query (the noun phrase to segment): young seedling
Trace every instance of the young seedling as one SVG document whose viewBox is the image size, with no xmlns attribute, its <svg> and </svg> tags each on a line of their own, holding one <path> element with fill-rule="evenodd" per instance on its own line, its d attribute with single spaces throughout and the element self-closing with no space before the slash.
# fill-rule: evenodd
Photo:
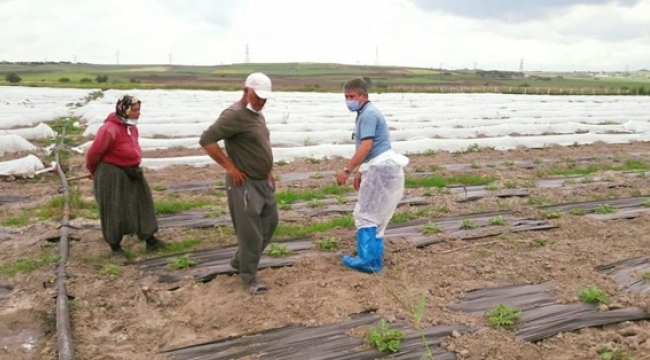
<svg viewBox="0 0 650 360">
<path fill-rule="evenodd" d="M 315 172 L 317 173 L 313 173 L 310 177 L 313 179 L 321 179 L 323 178 L 323 174 L 319 172 Z"/>
<path fill-rule="evenodd" d="M 607 348 L 602 348 L 598 350 L 597 349 L 597 353 L 601 360 L 635 360 L 625 352 L 621 350 L 614 350 Z"/>
<path fill-rule="evenodd" d="M 545 211 L 543 214 L 545 218 L 550 219 L 558 219 L 562 217 L 563 215 L 563 213 L 559 211 Z"/>
<path fill-rule="evenodd" d="M 518 187 L 516 182 L 512 180 L 509 180 L 504 183 L 504 187 L 511 189 Z"/>
<path fill-rule="evenodd" d="M 550 246 L 556 244 L 556 242 L 543 239 L 537 239 L 532 242 L 533 246 L 538 247 L 545 247 Z"/>
<path fill-rule="evenodd" d="M 486 310 L 485 316 L 492 325 L 496 328 L 507 326 L 512 326 L 521 316 L 521 311 L 517 308 L 507 306 L 503 304 L 499 304 L 496 308 Z"/>
<path fill-rule="evenodd" d="M 468 219 L 464 219 L 466 220 L 463 220 L 461 225 L 461 229 L 468 230 L 474 229 L 478 228 L 478 225 L 473 221 Z"/>
<path fill-rule="evenodd" d="M 416 173 L 422 173 L 424 172 L 424 168 L 423 167 L 418 165 L 419 166 L 415 166 L 413 171 Z"/>
<path fill-rule="evenodd" d="M 579 291 L 579 297 L 581 301 L 588 303 L 606 303 L 608 298 L 605 292 L 595 287 L 589 287 L 585 288 L 581 288 Z"/>
<path fill-rule="evenodd" d="M 580 216 L 584 216 L 586 213 L 584 209 L 580 208 L 576 208 L 570 211 L 572 212 L 569 212 L 573 215 Z"/>
<path fill-rule="evenodd" d="M 318 250 L 323 251 L 330 251 L 338 248 L 338 241 L 333 237 L 327 237 L 317 242 L 317 246 Z"/>
<path fill-rule="evenodd" d="M 285 201 L 280 201 L 279 204 L 279 209 L 282 210 L 286 211 L 291 210 L 291 204 Z"/>
<path fill-rule="evenodd" d="M 544 161 L 540 158 L 536 158 L 534 161 L 534 164 L 542 164 L 543 162 Z"/>
<path fill-rule="evenodd" d="M 285 257 L 291 254 L 291 250 L 284 244 L 277 244 L 276 243 L 269 245 L 269 246 L 267 250 L 267 254 L 272 257 L 279 258 Z"/>
<path fill-rule="evenodd" d="M 499 216 L 492 218 L 489 221 L 489 225 L 494 226 L 505 226 L 507 223 L 507 221 L 503 216 L 499 215 Z"/>
<path fill-rule="evenodd" d="M 123 271 L 121 267 L 117 265 L 113 264 L 108 264 L 101 269 L 99 273 L 102 275 L 110 276 L 111 275 L 115 276 L 116 275 L 120 275 Z"/>
<path fill-rule="evenodd" d="M 522 187 L 527 188 L 535 188 L 536 186 L 535 182 L 531 180 L 524 180 L 522 184 Z"/>
<path fill-rule="evenodd" d="M 597 206 L 595 210 L 596 213 L 601 214 L 608 214 L 615 213 L 619 210 L 617 208 L 611 205 L 607 204 L 602 204 L 598 206 Z"/>
<path fill-rule="evenodd" d="M 644 280 L 649 281 L 650 281 L 650 272 L 644 272 L 642 276 Z"/>
<path fill-rule="evenodd" d="M 422 229 L 422 233 L 426 235 L 431 235 L 440 233 L 442 230 L 438 225 L 430 221 L 423 225 Z"/>
<path fill-rule="evenodd" d="M 309 208 L 319 208 L 325 206 L 325 202 L 321 200 L 317 200 L 315 199 L 313 200 L 312 200 L 307 204 Z"/>
<path fill-rule="evenodd" d="M 343 196 L 338 196 L 337 199 L 337 203 L 343 205 L 343 204 L 347 204 L 349 201 L 347 197 Z"/>
<path fill-rule="evenodd" d="M 650 199 L 646 200 L 643 204 L 644 207 L 650 207 Z"/>
<path fill-rule="evenodd" d="M 481 165 L 477 163 L 473 163 L 469 166 L 473 169 L 480 169 L 481 167 Z"/>
<path fill-rule="evenodd" d="M 379 324 L 369 329 L 366 336 L 366 342 L 372 347 L 381 352 L 385 352 L 387 351 L 395 353 L 399 351 L 401 340 L 404 339 L 405 335 L 401 330 L 395 329 L 390 329 L 387 322 L 385 320 L 381 320 Z"/>
<path fill-rule="evenodd" d="M 486 190 L 491 191 L 497 191 L 499 190 L 499 186 L 495 183 L 491 183 L 485 187 Z"/>
<path fill-rule="evenodd" d="M 595 182 L 594 181 L 593 177 L 589 176 L 586 176 L 582 178 L 581 181 L 584 184 L 591 183 Z"/>
<path fill-rule="evenodd" d="M 189 268 L 194 266 L 198 263 L 196 259 L 193 258 L 188 254 L 182 256 L 173 258 L 169 260 L 169 266 L 174 269 L 179 270 L 181 270 Z"/>
<path fill-rule="evenodd" d="M 504 165 L 509 166 L 514 166 L 515 162 L 514 164 L 514 161 L 509 160 L 509 161 L 504 162 Z"/>
</svg>

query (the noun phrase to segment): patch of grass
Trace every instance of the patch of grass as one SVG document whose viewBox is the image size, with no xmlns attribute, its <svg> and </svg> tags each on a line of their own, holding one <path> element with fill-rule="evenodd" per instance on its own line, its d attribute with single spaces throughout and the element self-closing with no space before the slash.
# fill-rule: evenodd
<svg viewBox="0 0 650 360">
<path fill-rule="evenodd" d="M 354 228 L 354 221 L 350 215 L 339 217 L 328 221 L 318 222 L 303 225 L 301 226 L 280 224 L 276 229 L 274 235 L 280 237 L 290 237 L 290 238 L 307 236 L 315 233 L 324 232 L 337 228 L 345 228 L 349 229 Z"/>
<path fill-rule="evenodd" d="M 473 163 L 469 166 L 473 169 L 480 169 L 481 167 L 481 165 L 477 163 Z"/>
<path fill-rule="evenodd" d="M 580 216 L 584 216 L 586 213 L 584 209 L 580 208 L 576 208 L 570 211 L 572 212 L 569 212 L 573 215 Z"/>
<path fill-rule="evenodd" d="M 611 205 L 607 204 L 601 204 L 595 208 L 595 213 L 602 214 L 608 214 L 615 213 L 619 210 L 617 208 Z"/>
<path fill-rule="evenodd" d="M 499 215 L 499 216 L 489 219 L 489 225 L 496 226 L 503 226 L 507 225 L 507 221 L 503 216 Z"/>
<path fill-rule="evenodd" d="M 337 204 L 344 205 L 342 204 L 347 204 L 349 201 L 347 197 L 343 196 L 337 196 Z"/>
<path fill-rule="evenodd" d="M 284 244 L 273 243 L 271 244 L 270 244 L 266 251 L 267 254 L 272 257 L 276 258 L 280 258 L 285 257 L 291 254 L 293 252 L 286 246 L 288 245 Z"/>
<path fill-rule="evenodd" d="M 77 187 L 73 187 L 68 189 L 70 212 L 70 219 L 74 219 L 78 216 L 91 219 L 97 219 L 99 213 L 97 204 L 95 201 L 82 197 Z M 60 195 L 53 198 L 44 205 L 34 210 L 35 215 L 42 220 L 60 220 L 63 216 L 63 209 L 65 201 L 64 196 Z"/>
<path fill-rule="evenodd" d="M 189 254 L 185 254 L 185 255 L 178 257 L 173 258 L 169 260 L 169 262 L 168 266 L 176 270 L 183 270 L 197 265 L 198 261 L 190 256 Z"/>
<path fill-rule="evenodd" d="M 429 156 L 434 156 L 436 153 L 434 149 L 428 149 L 422 153 L 424 154 L 422 155 Z"/>
<path fill-rule="evenodd" d="M 499 190 L 499 186 L 495 183 L 491 183 L 486 186 L 485 189 L 489 191 L 497 191 Z"/>
<path fill-rule="evenodd" d="M 581 178 L 581 183 L 586 184 L 595 182 L 592 176 L 585 176 Z"/>
<path fill-rule="evenodd" d="M 485 317 L 489 320 L 490 324 L 497 328 L 514 325 L 517 320 L 521 318 L 521 311 L 517 308 L 507 306 L 503 304 L 499 304 L 496 308 L 486 310 Z"/>
<path fill-rule="evenodd" d="M 412 220 L 416 219 L 417 217 L 414 212 L 406 211 L 401 211 L 403 212 L 398 212 L 394 213 L 390 221 L 392 223 L 403 223 Z"/>
<path fill-rule="evenodd" d="M 10 277 L 20 273 L 27 274 L 32 272 L 43 266 L 53 265 L 57 265 L 59 260 L 59 256 L 53 256 L 48 254 L 44 254 L 39 258 L 26 258 L 20 259 L 1 265 L 0 266 L 0 275 L 3 276 Z"/>
<path fill-rule="evenodd" d="M 423 225 L 422 229 L 422 233 L 428 235 L 438 234 L 442 232 L 442 229 L 436 224 L 430 221 Z"/>
<path fill-rule="evenodd" d="M 312 179 L 322 179 L 324 177 L 322 173 L 320 172 L 316 172 L 314 173 L 309 177 Z"/>
<path fill-rule="evenodd" d="M 404 339 L 405 335 L 401 330 L 390 328 L 385 320 L 381 320 L 377 326 L 370 327 L 366 336 L 366 342 L 372 347 L 381 352 L 391 352 L 395 353 L 399 351 L 401 341 Z"/>
<path fill-rule="evenodd" d="M 156 214 L 174 214 L 183 212 L 202 207 L 211 204 L 207 200 L 198 199 L 191 201 L 172 199 L 158 199 L 155 203 L 155 210 Z"/>
<path fill-rule="evenodd" d="M 536 164 L 542 164 L 544 162 L 543 159 L 539 158 L 535 158 L 537 159 L 534 159 L 533 163 Z"/>
<path fill-rule="evenodd" d="M 495 178 L 491 176 L 485 175 L 463 174 L 456 174 L 458 175 L 444 176 L 431 176 L 411 178 L 407 177 L 405 183 L 406 188 L 436 187 L 441 188 L 453 185 L 464 185 L 468 186 L 481 185 L 486 185 L 494 182 Z"/>
<path fill-rule="evenodd" d="M 155 184 L 151 186 L 151 189 L 155 191 L 162 191 L 166 190 L 166 187 L 162 184 Z"/>
<path fill-rule="evenodd" d="M 341 196 L 349 193 L 353 190 L 349 186 L 343 187 L 339 187 L 335 185 L 329 185 L 317 188 L 318 189 L 303 190 L 299 191 L 295 190 L 287 190 L 276 192 L 276 200 L 280 203 L 290 204 L 301 201 L 306 201 L 322 199 L 329 196 Z"/>
<path fill-rule="evenodd" d="M 588 287 L 584 288 L 580 288 L 578 293 L 580 300 L 587 303 L 606 303 L 608 299 L 607 294 L 602 290 L 596 287 Z"/>
<path fill-rule="evenodd" d="M 510 180 L 508 180 L 504 182 L 504 187 L 509 189 L 513 189 L 517 187 L 517 185 L 516 181 Z"/>
<path fill-rule="evenodd" d="M 554 168 L 549 171 L 550 175 L 558 176 L 579 175 L 586 176 L 602 171 L 641 171 L 650 169 L 650 165 L 646 162 L 630 158 L 624 160 L 623 164 L 617 165 L 599 164 L 592 164 L 582 167 L 569 166 L 565 168 Z"/>
<path fill-rule="evenodd" d="M 107 264 L 99 271 L 100 275 L 110 276 L 114 276 L 119 275 L 123 272 L 123 268 L 118 265 L 112 264 Z"/>
<path fill-rule="evenodd" d="M 478 224 L 477 224 L 473 221 L 469 219 L 464 219 L 461 224 L 461 229 L 468 230 L 474 229 L 478 228 Z"/>
<path fill-rule="evenodd" d="M 542 205 L 548 203 L 548 200 L 542 197 L 536 196 L 529 196 L 526 201 L 528 205 Z"/>
<path fill-rule="evenodd" d="M 556 243 L 555 241 L 551 241 L 544 239 L 537 239 L 532 242 L 532 245 L 535 247 L 545 247 L 555 245 Z"/>
<path fill-rule="evenodd" d="M 330 251 L 338 248 L 338 241 L 333 237 L 326 237 L 316 243 L 317 247 L 318 250 L 323 251 Z"/>
<path fill-rule="evenodd" d="M 650 207 L 650 199 L 647 199 L 643 204 L 644 207 Z"/>
<path fill-rule="evenodd" d="M 598 350 L 597 349 L 597 353 L 601 360 L 635 360 L 625 352 L 621 350 L 614 350 L 607 348 L 602 348 Z"/>
<path fill-rule="evenodd" d="M 159 252 L 168 253 L 181 252 L 186 251 L 195 247 L 202 243 L 202 239 L 199 236 L 195 237 L 184 239 L 178 242 L 166 242 L 164 247 L 159 250 Z"/>
<path fill-rule="evenodd" d="M 421 173 L 425 172 L 425 170 L 422 166 L 418 165 L 414 167 L 413 171 L 416 173 Z"/>
<path fill-rule="evenodd" d="M 1 222 L 0 220 L 0 225 L 6 227 L 23 227 L 29 224 L 30 218 L 31 220 L 31 213 L 27 211 L 25 211 L 20 214 L 14 217 L 10 217 L 4 218 Z"/>
</svg>

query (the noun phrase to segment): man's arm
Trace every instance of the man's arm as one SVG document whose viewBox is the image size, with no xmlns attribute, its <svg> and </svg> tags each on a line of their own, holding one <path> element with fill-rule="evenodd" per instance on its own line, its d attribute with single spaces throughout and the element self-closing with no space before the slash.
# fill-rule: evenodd
<svg viewBox="0 0 650 360">
<path fill-rule="evenodd" d="M 370 152 L 372 148 L 374 142 L 374 138 L 368 138 L 361 141 L 360 145 L 353 156 L 345 167 L 351 171 L 354 171 L 366 158 Z"/>
<path fill-rule="evenodd" d="M 374 140 L 373 138 L 368 138 L 361 141 L 360 145 L 351 159 L 348 163 L 346 167 L 339 172 L 337 176 L 337 183 L 340 187 L 346 182 L 351 172 L 355 170 L 366 158 L 371 151 Z M 361 174 L 358 172 L 355 176 L 354 184 L 353 185 L 357 191 L 360 185 L 361 178 Z"/>
<path fill-rule="evenodd" d="M 220 116 L 208 129 L 204 131 L 200 138 L 199 143 L 207 154 L 216 162 L 225 169 L 233 181 L 235 186 L 240 186 L 244 180 L 248 179 L 247 175 L 239 170 L 218 145 L 218 141 L 225 139 L 236 134 L 237 128 L 233 118 L 234 113 L 229 110 L 225 110 Z"/>
</svg>

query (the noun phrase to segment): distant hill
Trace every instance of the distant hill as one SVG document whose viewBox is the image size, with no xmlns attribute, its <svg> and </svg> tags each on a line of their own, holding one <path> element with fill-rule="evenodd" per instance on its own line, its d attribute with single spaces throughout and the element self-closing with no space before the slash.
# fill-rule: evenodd
<svg viewBox="0 0 650 360">
<path fill-rule="evenodd" d="M 642 85 L 650 89 L 650 81 L 645 76 L 627 78 L 613 72 L 611 76 L 604 76 L 600 73 L 580 72 L 560 73 L 499 71 L 495 70 L 453 70 L 434 68 L 342 64 L 305 62 L 289 63 L 250 63 L 223 65 L 199 66 L 166 64 L 108 65 L 62 62 L 0 62 L 0 85 L 14 85 L 116 89 L 149 88 L 226 90 L 240 90 L 245 77 L 253 71 L 263 71 L 273 79 L 274 89 L 284 91 L 340 92 L 345 81 L 359 76 L 369 82 L 374 92 L 470 92 L 496 91 L 514 93 L 539 91 L 542 87 L 548 94 L 549 88 L 560 89 L 573 89 L 588 88 L 594 93 L 593 88 L 606 89 L 634 89 Z M 5 79 L 11 74 L 13 80 L 20 78 L 19 82 L 10 83 Z"/>
</svg>

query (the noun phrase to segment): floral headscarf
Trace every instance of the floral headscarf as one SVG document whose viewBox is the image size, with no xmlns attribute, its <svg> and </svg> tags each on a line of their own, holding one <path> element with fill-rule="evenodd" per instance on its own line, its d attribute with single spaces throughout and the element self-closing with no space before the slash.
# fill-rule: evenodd
<svg viewBox="0 0 650 360">
<path fill-rule="evenodd" d="M 116 113 L 120 118 L 124 119 L 128 119 L 131 109 L 133 105 L 141 103 L 141 101 L 135 97 L 130 95 L 122 95 L 118 100 L 116 106 Z"/>
</svg>

